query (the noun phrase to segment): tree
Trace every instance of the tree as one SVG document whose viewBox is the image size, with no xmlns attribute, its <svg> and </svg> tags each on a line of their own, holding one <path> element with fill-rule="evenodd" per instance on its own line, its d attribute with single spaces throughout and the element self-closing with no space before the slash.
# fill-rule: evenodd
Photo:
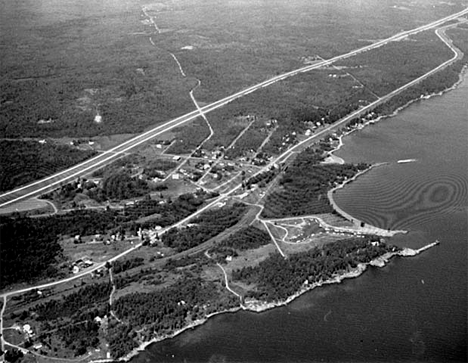
<svg viewBox="0 0 468 363">
<path fill-rule="evenodd" d="M 8 362 L 13 363 L 17 361 L 21 358 L 23 357 L 23 355 L 22 351 L 16 348 L 12 348 L 14 349 L 7 350 L 5 354 L 5 360 Z"/>
</svg>

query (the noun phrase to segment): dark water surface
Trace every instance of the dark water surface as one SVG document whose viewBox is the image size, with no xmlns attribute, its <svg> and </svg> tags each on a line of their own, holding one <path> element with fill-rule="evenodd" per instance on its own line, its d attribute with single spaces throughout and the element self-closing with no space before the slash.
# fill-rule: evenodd
<svg viewBox="0 0 468 363">
<path fill-rule="evenodd" d="M 416 248 L 438 239 L 442 244 L 414 258 L 398 258 L 382 269 L 372 268 L 358 278 L 343 283 L 314 290 L 302 296 L 287 306 L 260 313 L 240 312 L 216 316 L 203 325 L 169 340 L 153 344 L 132 362 L 184 361 L 189 362 L 278 362 L 347 361 L 436 361 L 467 361 L 467 251 L 468 229 L 467 215 L 468 197 L 468 75 L 458 88 L 442 96 L 415 103 L 397 115 L 345 138 L 345 146 L 336 154 L 351 162 L 391 162 L 366 174 L 335 196 L 341 207 L 358 218 L 381 227 L 407 229 L 409 234 L 395 239 L 395 243 Z M 402 159 L 417 159 L 414 163 L 399 164 L 395 162 Z"/>
</svg>

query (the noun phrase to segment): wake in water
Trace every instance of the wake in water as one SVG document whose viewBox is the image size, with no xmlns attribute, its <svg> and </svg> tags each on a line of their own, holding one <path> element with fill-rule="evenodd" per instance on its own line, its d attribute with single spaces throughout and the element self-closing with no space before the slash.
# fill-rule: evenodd
<svg viewBox="0 0 468 363">
<path fill-rule="evenodd" d="M 361 177 L 359 184 L 351 186 L 352 190 L 346 190 L 346 195 L 337 195 L 346 205 L 350 206 L 350 214 L 372 225 L 387 229 L 407 229 L 411 226 L 426 224 L 439 218 L 441 214 L 449 214 L 464 208 L 468 200 L 468 184 L 466 179 L 461 175 L 456 174 L 439 176 L 432 179 L 423 178 L 424 175 L 415 174 L 410 178 L 400 178 L 393 173 L 386 171 L 384 177 L 370 174 Z"/>
<path fill-rule="evenodd" d="M 401 164 L 402 163 L 411 163 L 417 161 L 416 159 L 406 159 L 402 160 L 398 160 L 397 163 Z"/>
</svg>

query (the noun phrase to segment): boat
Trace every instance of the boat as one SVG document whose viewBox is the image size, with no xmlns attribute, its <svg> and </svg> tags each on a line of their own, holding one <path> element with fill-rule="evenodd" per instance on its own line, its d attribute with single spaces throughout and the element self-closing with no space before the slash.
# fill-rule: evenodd
<svg viewBox="0 0 468 363">
<path fill-rule="evenodd" d="M 417 160 L 415 159 L 404 159 L 402 160 L 398 160 L 397 163 L 407 163 L 414 162 Z"/>
</svg>

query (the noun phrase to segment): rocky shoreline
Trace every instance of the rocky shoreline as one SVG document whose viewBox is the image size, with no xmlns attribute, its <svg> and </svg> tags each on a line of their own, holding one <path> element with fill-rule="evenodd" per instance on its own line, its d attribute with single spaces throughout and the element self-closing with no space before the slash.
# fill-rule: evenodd
<svg viewBox="0 0 468 363">
<path fill-rule="evenodd" d="M 361 263 L 355 268 L 341 274 L 338 274 L 329 279 L 311 284 L 305 282 L 300 290 L 285 300 L 272 302 L 266 302 L 252 299 L 237 307 L 209 314 L 204 318 L 193 321 L 185 327 L 170 334 L 161 335 L 141 344 L 131 352 L 119 360 L 123 361 L 128 361 L 142 351 L 151 344 L 175 337 L 185 331 L 196 327 L 203 324 L 210 318 L 216 315 L 227 313 L 233 313 L 241 310 L 259 313 L 276 307 L 285 306 L 303 294 L 316 288 L 326 285 L 340 283 L 346 279 L 358 277 L 367 270 L 368 266 L 383 268 L 394 256 L 409 257 L 415 256 L 426 250 L 440 244 L 436 241 L 418 249 L 404 248 L 394 252 L 388 252 L 377 258 L 367 263 Z M 99 363 L 110 362 L 114 360 L 96 360 L 92 363 Z"/>
<path fill-rule="evenodd" d="M 366 270 L 368 265 L 381 268 L 385 266 L 391 258 L 395 256 L 408 257 L 416 256 L 422 252 L 439 244 L 439 240 L 415 250 L 407 247 L 395 252 L 389 252 L 365 264 L 359 264 L 356 268 L 327 280 L 318 283 L 305 285 L 296 293 L 283 301 L 267 303 L 260 301 L 252 300 L 241 306 L 230 309 L 209 314 L 205 318 L 194 321 L 185 327 L 170 334 L 159 336 L 141 344 L 131 352 L 119 360 L 121 361 L 128 361 L 142 351 L 151 344 L 175 337 L 187 330 L 203 324 L 211 317 L 219 314 L 236 312 L 242 310 L 256 312 L 260 312 L 277 307 L 286 305 L 306 292 L 318 287 L 329 284 L 339 283 L 345 279 L 358 277 Z M 414 102 L 423 99 L 428 99 L 435 96 L 440 96 L 456 88 L 461 82 L 468 67 L 465 66 L 460 73 L 458 81 L 451 87 L 440 92 L 429 95 L 423 95 L 396 109 L 392 114 L 380 116 L 376 119 L 370 120 L 364 123 L 362 127 L 353 129 L 339 136 L 339 145 L 328 153 L 332 154 L 343 146 L 342 138 L 370 124 L 373 124 L 385 118 L 393 117 Z M 103 363 L 116 361 L 112 359 L 104 359 L 100 360 L 94 360 L 89 363 Z M 370 168 L 363 171 L 368 172 Z M 355 176 L 362 174 L 362 172 Z"/>
</svg>

